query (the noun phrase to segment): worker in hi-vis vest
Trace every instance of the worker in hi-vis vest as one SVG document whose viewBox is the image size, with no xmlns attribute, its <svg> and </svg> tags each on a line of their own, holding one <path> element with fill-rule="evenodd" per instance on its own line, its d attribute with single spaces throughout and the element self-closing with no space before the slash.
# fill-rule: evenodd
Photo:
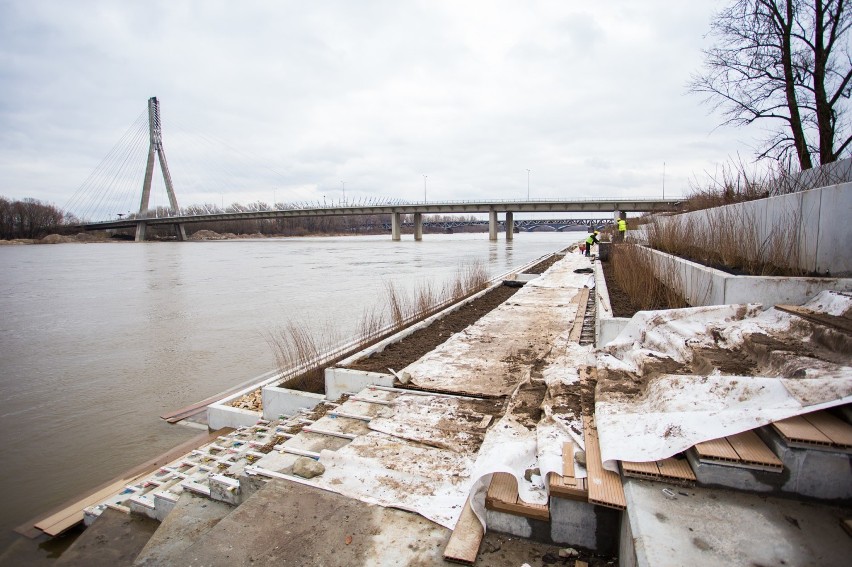
<svg viewBox="0 0 852 567">
<path fill-rule="evenodd" d="M 599 230 L 594 230 L 594 232 L 588 236 L 585 242 L 586 243 L 585 250 L 585 256 L 590 256 L 591 246 L 598 243 L 597 235 L 599 234 Z"/>
<path fill-rule="evenodd" d="M 626 219 L 622 217 L 618 219 L 617 224 L 617 241 L 622 242 L 625 240 L 627 229 L 628 228 Z"/>
</svg>

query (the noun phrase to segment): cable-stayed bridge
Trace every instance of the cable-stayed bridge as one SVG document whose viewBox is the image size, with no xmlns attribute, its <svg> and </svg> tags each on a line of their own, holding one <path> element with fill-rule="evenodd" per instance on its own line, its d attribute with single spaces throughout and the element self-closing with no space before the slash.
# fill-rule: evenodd
<svg viewBox="0 0 852 567">
<path fill-rule="evenodd" d="M 340 202 L 332 205 L 282 205 L 275 208 L 257 207 L 253 210 L 233 212 L 210 211 L 188 214 L 179 207 L 174 187 L 165 154 L 158 100 L 153 96 L 148 102 L 147 140 L 148 144 L 139 210 L 122 218 L 96 222 L 81 222 L 78 226 L 84 230 L 134 229 L 136 241 L 145 240 L 148 227 L 172 226 L 178 240 L 186 240 L 185 225 L 195 223 L 253 220 L 372 215 L 388 215 L 390 219 L 389 227 L 394 240 L 399 240 L 406 215 L 410 215 L 415 239 L 422 239 L 424 215 L 471 214 L 488 214 L 488 221 L 458 221 L 468 224 L 488 224 L 490 239 L 497 240 L 498 227 L 504 226 L 507 239 L 511 239 L 516 227 L 520 230 L 533 230 L 537 227 L 548 225 L 560 230 L 580 224 L 590 226 L 608 222 L 618 213 L 674 210 L 680 199 L 649 198 L 570 200 L 554 199 L 445 201 L 441 202 L 403 202 L 398 200 L 363 203 Z M 514 221 L 514 213 L 584 213 L 584 218 L 590 213 L 609 213 L 609 218 L 558 219 Z M 169 203 L 168 207 L 149 208 L 155 167 L 158 162 L 163 179 Z M 111 162 L 119 163 L 124 177 L 133 165 L 132 151 L 113 149 Z M 124 136 L 138 145 L 141 127 L 138 120 L 133 134 Z M 100 192 L 111 191 L 112 187 L 108 186 Z M 504 215 L 504 220 L 498 220 L 498 214 Z M 92 177 L 101 174 L 96 170 Z"/>
</svg>

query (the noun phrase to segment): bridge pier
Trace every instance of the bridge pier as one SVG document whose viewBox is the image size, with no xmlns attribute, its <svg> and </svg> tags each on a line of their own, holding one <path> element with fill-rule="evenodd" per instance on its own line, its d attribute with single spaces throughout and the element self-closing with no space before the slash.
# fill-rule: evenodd
<svg viewBox="0 0 852 567">
<path fill-rule="evenodd" d="M 187 240 L 186 232 L 185 229 L 185 225 L 182 223 L 178 223 L 174 225 L 176 237 L 176 240 L 182 242 Z"/>
<path fill-rule="evenodd" d="M 514 225 L 513 212 L 507 211 L 505 214 L 505 220 L 506 240 L 509 241 L 513 240 L 514 229 Z"/>
<path fill-rule="evenodd" d="M 493 209 L 489 211 L 489 240 L 496 241 L 497 239 L 497 212 Z"/>
<path fill-rule="evenodd" d="M 147 226 L 145 221 L 139 221 L 136 225 L 135 242 L 144 242 L 146 238 L 146 230 Z"/>
<path fill-rule="evenodd" d="M 401 213 L 397 212 L 391 212 L 392 226 L 392 241 L 400 241 L 401 237 Z"/>
<path fill-rule="evenodd" d="M 423 222 L 422 218 L 423 214 L 416 211 L 413 216 L 414 218 L 414 241 L 422 241 L 423 226 Z"/>
</svg>

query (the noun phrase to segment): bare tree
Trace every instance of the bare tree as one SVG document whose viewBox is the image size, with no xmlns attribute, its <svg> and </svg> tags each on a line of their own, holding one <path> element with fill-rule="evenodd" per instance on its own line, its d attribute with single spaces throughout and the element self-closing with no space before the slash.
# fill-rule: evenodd
<svg viewBox="0 0 852 567">
<path fill-rule="evenodd" d="M 795 155 L 802 170 L 813 167 L 813 155 L 818 156 L 820 165 L 836 161 L 852 144 L 848 119 L 848 102 L 852 88 L 852 50 L 849 39 L 852 16 L 848 0 L 737 0 L 717 14 L 711 24 L 710 36 L 716 39 L 716 44 L 705 52 L 704 71 L 693 76 L 689 86 L 691 91 L 707 95 L 706 102 L 723 112 L 724 124 L 747 125 L 766 118 L 779 123 L 759 152 L 758 159 L 769 157 L 786 161 Z"/>
</svg>

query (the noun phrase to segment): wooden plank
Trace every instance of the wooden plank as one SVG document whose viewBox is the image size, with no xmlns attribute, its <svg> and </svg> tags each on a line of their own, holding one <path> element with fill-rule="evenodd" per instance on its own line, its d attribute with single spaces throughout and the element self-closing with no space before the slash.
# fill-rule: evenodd
<svg viewBox="0 0 852 567">
<path fill-rule="evenodd" d="M 721 438 L 699 443 L 695 445 L 695 449 L 700 459 L 708 459 L 735 462 L 739 462 L 739 456 L 729 443 L 726 438 Z"/>
<path fill-rule="evenodd" d="M 543 505 L 526 503 L 519 499 L 517 486 L 517 482 L 514 476 L 508 473 L 493 473 L 492 480 L 486 495 L 486 508 L 493 510 L 534 519 L 549 521 L 549 506 Z"/>
<path fill-rule="evenodd" d="M 782 436 L 787 441 L 809 444 L 831 446 L 832 440 L 801 415 L 773 422 L 773 426 Z"/>
<path fill-rule="evenodd" d="M 582 331 L 589 294 L 589 289 L 583 287 L 575 297 L 577 305 L 577 310 L 572 328 L 569 334 L 569 341 L 574 342 L 579 342 Z"/>
<path fill-rule="evenodd" d="M 633 476 L 643 478 L 659 478 L 660 474 L 659 468 L 656 462 L 638 462 L 622 461 L 621 464 L 625 476 Z"/>
<path fill-rule="evenodd" d="M 571 440 L 563 443 L 562 455 L 563 465 L 563 472 L 561 476 L 575 478 L 574 460 L 573 456 L 574 452 L 574 444 Z"/>
<path fill-rule="evenodd" d="M 805 319 L 813 323 L 836 328 L 847 333 L 852 333 L 852 320 L 848 317 L 837 316 L 824 313 L 817 313 L 799 306 L 789 305 L 775 305 L 776 309 L 792 314 Z"/>
<path fill-rule="evenodd" d="M 840 419 L 826 411 L 818 411 L 802 416 L 812 425 L 831 441 L 832 445 L 838 447 L 847 449 L 852 448 L 852 425 Z"/>
<path fill-rule="evenodd" d="M 218 436 L 232 432 L 233 428 L 224 428 L 218 431 L 202 433 L 158 456 L 132 468 L 115 478 L 102 484 L 87 492 L 15 528 L 15 532 L 30 538 L 34 538 L 44 533 L 55 536 L 72 527 L 83 520 L 83 510 L 87 507 L 98 503 L 123 489 L 125 485 L 129 484 L 165 465 L 192 450 L 215 440 Z"/>
<path fill-rule="evenodd" d="M 689 463 L 686 459 L 669 458 L 657 463 L 660 470 L 661 475 L 665 478 L 691 482 L 696 482 L 696 477 Z"/>
<path fill-rule="evenodd" d="M 588 491 L 585 483 L 585 479 L 576 479 L 569 477 L 564 477 L 552 472 L 548 476 L 549 491 L 551 496 L 588 502 Z"/>
<path fill-rule="evenodd" d="M 589 567 L 589 565 L 587 562 L 580 560 L 575 560 L 575 564 L 574 567 Z"/>
<path fill-rule="evenodd" d="M 844 519 L 840 520 L 841 526 L 846 532 L 849 536 L 852 536 L 852 519 Z"/>
<path fill-rule="evenodd" d="M 465 505 L 458 521 L 451 535 L 443 553 L 444 559 L 451 562 L 473 566 L 477 558 L 480 545 L 484 535 L 484 530 L 481 523 L 473 511 L 468 500 Z"/>
<path fill-rule="evenodd" d="M 487 428 L 491 421 L 493 417 L 492 415 L 484 415 L 480 422 L 477 426 L 477 428 L 482 429 L 483 429 Z"/>
<path fill-rule="evenodd" d="M 594 418 L 589 416 L 584 416 L 583 419 L 588 479 L 589 502 L 622 510 L 626 509 L 626 501 L 619 473 L 603 469 Z"/>
<path fill-rule="evenodd" d="M 756 434 L 754 431 L 749 430 L 726 438 L 732 447 L 737 453 L 743 463 L 758 465 L 775 469 L 779 471 L 783 470 L 783 463 Z"/>
</svg>

